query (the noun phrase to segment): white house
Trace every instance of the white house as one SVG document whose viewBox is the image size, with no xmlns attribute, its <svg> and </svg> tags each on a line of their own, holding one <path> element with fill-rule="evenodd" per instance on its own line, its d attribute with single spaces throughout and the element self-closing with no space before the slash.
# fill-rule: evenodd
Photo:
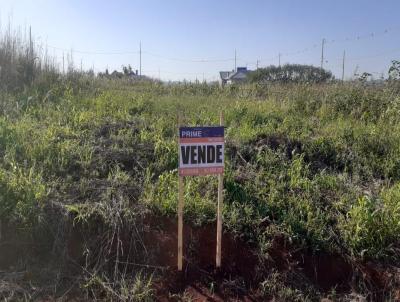
<svg viewBox="0 0 400 302">
<path fill-rule="evenodd" d="M 239 67 L 234 71 L 221 71 L 220 74 L 220 83 L 223 87 L 226 84 L 231 84 L 244 82 L 247 78 L 248 74 L 251 70 L 247 70 L 247 67 Z"/>
</svg>

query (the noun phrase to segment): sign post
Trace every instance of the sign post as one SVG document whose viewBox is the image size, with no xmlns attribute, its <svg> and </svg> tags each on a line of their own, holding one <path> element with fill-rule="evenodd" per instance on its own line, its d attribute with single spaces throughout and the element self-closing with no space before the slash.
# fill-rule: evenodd
<svg viewBox="0 0 400 302">
<path fill-rule="evenodd" d="M 219 268 L 221 267 L 221 257 L 222 235 L 222 215 L 223 193 L 223 175 L 222 173 L 218 175 L 218 195 L 217 216 L 217 236 L 216 243 L 217 241 L 216 252 L 216 267 Z M 223 113 L 222 111 L 220 114 L 220 125 L 223 126 L 224 122 L 224 118 Z"/>
<path fill-rule="evenodd" d="M 187 176 L 214 175 L 218 175 L 218 195 L 217 218 L 217 236 L 216 259 L 216 266 L 218 269 L 221 265 L 222 220 L 223 186 L 224 160 L 224 138 L 223 115 L 221 111 L 220 120 L 220 126 L 210 127 L 179 127 L 179 157 L 178 210 L 178 271 L 182 271 L 183 243 L 183 192 L 184 182 L 183 178 Z"/>
<path fill-rule="evenodd" d="M 182 262 L 183 254 L 183 210 L 184 198 L 183 194 L 184 190 L 184 181 L 183 176 L 179 175 L 178 190 L 178 271 L 182 271 L 183 261 Z M 179 114 L 178 119 L 178 126 L 179 128 L 181 124 L 181 117 Z M 179 138 L 180 136 L 180 131 L 178 127 L 179 134 Z M 180 152 L 178 149 L 178 153 Z"/>
<path fill-rule="evenodd" d="M 183 264 L 182 262 L 183 254 L 183 206 L 184 200 L 183 196 L 184 184 L 183 176 L 179 176 L 179 181 L 178 185 L 179 189 L 178 213 L 178 270 L 182 272 L 182 268 Z"/>
</svg>

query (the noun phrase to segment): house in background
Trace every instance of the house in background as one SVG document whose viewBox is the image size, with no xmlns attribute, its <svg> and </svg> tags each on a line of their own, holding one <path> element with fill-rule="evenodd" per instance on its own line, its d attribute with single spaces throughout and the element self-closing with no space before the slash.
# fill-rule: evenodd
<svg viewBox="0 0 400 302">
<path fill-rule="evenodd" d="M 234 71 L 221 71 L 220 74 L 220 82 L 221 86 L 223 86 L 227 84 L 232 84 L 241 83 L 245 81 L 246 81 L 248 73 L 251 71 L 246 68 L 248 67 L 239 67 Z"/>
<path fill-rule="evenodd" d="M 132 80 L 137 80 L 144 79 L 145 77 L 138 74 L 138 70 L 134 71 L 130 68 L 129 69 L 124 67 L 122 72 L 115 70 L 110 74 L 109 75 L 108 68 L 105 73 L 100 73 L 99 76 L 111 78 L 117 78 L 121 79 L 124 78 L 128 78 Z"/>
</svg>

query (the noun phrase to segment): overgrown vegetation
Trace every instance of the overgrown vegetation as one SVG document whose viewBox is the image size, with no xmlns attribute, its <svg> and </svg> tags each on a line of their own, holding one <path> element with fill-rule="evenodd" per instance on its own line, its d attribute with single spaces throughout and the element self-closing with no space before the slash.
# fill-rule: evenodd
<svg viewBox="0 0 400 302">
<path fill-rule="evenodd" d="M 324 83 L 328 81 L 333 79 L 333 75 L 330 71 L 320 68 L 308 65 L 292 64 L 286 64 L 282 66 L 276 66 L 272 65 L 265 68 L 260 68 L 250 73 L 249 77 L 249 81 L 253 83 L 279 83 L 283 84 L 292 83 Z"/>
<path fill-rule="evenodd" d="M 224 110 L 226 125 L 226 156 L 224 220 L 225 232 L 233 234 L 251 246 L 263 264 L 270 262 L 275 238 L 282 238 L 288 249 L 306 254 L 322 254 L 337 255 L 353 265 L 356 272 L 362 262 L 397 268 L 400 258 L 400 97 L 395 80 L 378 87 L 371 87 L 360 84 L 294 84 L 262 86 L 255 84 L 222 88 L 203 84 L 166 85 L 149 81 L 133 83 L 100 78 L 73 72 L 65 76 L 30 59 L 34 52 L 7 34 L 0 42 L 1 87 L 0 136 L 0 218 L 3 229 L 46 242 L 45 249 L 58 255 L 62 254 L 82 267 L 80 283 L 87 296 L 128 301 L 150 301 L 155 293 L 151 285 L 152 280 L 165 269 L 154 262 L 145 238 L 150 220 L 176 216 L 177 190 L 176 116 L 181 111 L 186 125 L 218 125 L 218 111 Z M 258 290 L 261 296 L 285 300 L 315 300 L 328 295 L 300 273 L 281 272 L 276 267 L 272 272 L 267 268 L 262 274 Z M 185 218 L 190 226 L 204 226 L 215 221 L 216 178 L 211 177 L 186 179 Z M 377 293 L 369 286 L 370 280 L 354 277 L 353 291 L 372 299 L 394 299 L 397 284 L 392 280 L 391 286 Z M 340 297 L 347 300 L 351 291 L 344 291 Z M 78 249 L 71 241 L 75 234 L 78 238 Z"/>
</svg>

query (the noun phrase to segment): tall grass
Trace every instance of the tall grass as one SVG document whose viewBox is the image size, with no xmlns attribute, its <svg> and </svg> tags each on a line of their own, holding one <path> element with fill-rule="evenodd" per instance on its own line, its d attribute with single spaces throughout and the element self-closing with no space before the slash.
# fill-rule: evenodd
<svg viewBox="0 0 400 302">
<path fill-rule="evenodd" d="M 56 77 L 60 74 L 55 58 L 48 55 L 48 51 L 41 45 L 37 43 L 29 30 L 21 31 L 21 29 L 14 29 L 10 24 L 4 28 L 0 28 L 0 89 L 7 92 L 11 92 L 20 91 L 29 87 L 36 83 L 40 82 L 45 77 Z"/>
</svg>

